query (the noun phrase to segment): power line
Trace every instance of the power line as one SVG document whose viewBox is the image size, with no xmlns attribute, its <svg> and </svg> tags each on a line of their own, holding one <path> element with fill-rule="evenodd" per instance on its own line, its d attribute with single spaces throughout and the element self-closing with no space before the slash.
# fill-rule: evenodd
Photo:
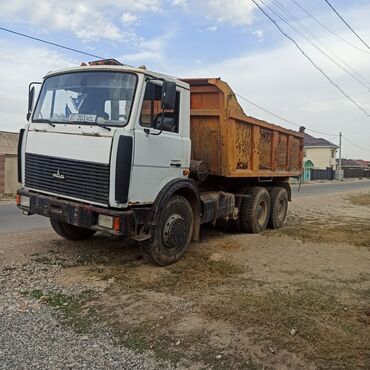
<svg viewBox="0 0 370 370">
<path fill-rule="evenodd" d="M 293 42 L 298 49 L 310 62 L 330 83 L 334 86 L 350 101 L 360 110 L 368 117 L 370 117 L 370 115 L 367 111 L 366 109 L 361 106 L 353 99 L 337 84 L 311 59 L 295 40 L 295 39 L 290 36 L 278 25 L 276 21 L 267 14 L 257 2 L 256 0 L 252 0 L 253 2 L 260 10 L 276 27 L 285 37 Z"/>
<path fill-rule="evenodd" d="M 370 152 L 370 149 L 367 149 L 362 147 L 357 144 L 356 144 L 347 138 L 342 135 L 343 138 L 348 142 L 359 149 L 363 151 L 367 151 Z"/>
<path fill-rule="evenodd" d="M 332 30 L 328 27 L 311 13 L 308 11 L 303 7 L 295 0 L 290 0 L 298 7 L 307 15 L 322 27 L 337 38 L 348 45 L 360 51 L 370 55 L 370 52 L 355 45 L 348 41 Z"/>
<path fill-rule="evenodd" d="M 294 104 L 284 105 L 284 108 L 289 108 L 302 106 L 302 104 L 313 103 L 311 104 L 320 103 L 324 103 L 326 102 L 339 100 L 346 99 L 342 96 L 338 96 L 340 97 L 334 97 L 318 100 L 311 100 L 307 102 L 300 103 Z M 364 91 L 359 91 L 351 94 L 356 96 L 365 94 L 369 94 L 370 92 L 369 90 L 362 90 Z M 275 108 L 277 107 L 273 107 L 271 108 Z"/>
<path fill-rule="evenodd" d="M 278 7 L 290 16 L 291 19 L 300 27 L 319 45 L 330 54 L 337 59 L 352 72 L 347 71 L 344 67 L 338 66 L 354 78 L 363 85 L 368 88 L 370 84 L 369 80 L 358 72 L 358 71 L 353 68 L 347 63 L 339 56 L 332 51 L 323 44 L 318 36 L 308 28 L 306 27 L 304 23 L 300 20 L 285 7 L 280 4 L 278 0 L 270 0 Z M 339 64 L 331 58 L 331 57 L 321 50 L 318 50 L 337 65 Z M 309 41 L 316 49 L 318 48 Z M 366 83 L 366 85 L 363 84 Z"/>
<path fill-rule="evenodd" d="M 245 101 L 255 106 L 261 110 L 271 115 L 272 116 L 290 124 L 297 127 L 301 127 L 302 125 L 287 119 L 270 111 L 254 102 L 236 93 L 235 95 Z M 325 135 L 333 136 L 338 136 L 337 134 L 329 133 L 315 130 L 306 128 L 307 131 L 309 131 Z"/>
<path fill-rule="evenodd" d="M 280 19 L 292 29 L 306 40 L 317 50 L 341 69 L 358 82 L 365 87 L 369 88 L 370 83 L 367 79 L 354 69 L 350 66 L 342 59 L 323 45 L 315 34 L 314 34 L 287 9 L 281 5 L 278 1 L 270 0 L 273 4 L 281 9 L 290 16 L 290 18 L 310 36 L 314 41 L 313 42 L 299 30 L 298 30 L 293 26 L 283 17 L 268 5 L 266 4 L 264 0 L 260 0 L 262 4 L 266 7 L 272 12 Z M 347 68 L 344 67 L 327 53 L 314 43 L 315 42 L 330 53 L 336 58 L 342 62 Z"/>
<path fill-rule="evenodd" d="M 343 22 L 356 36 L 369 50 L 370 48 L 370 47 L 358 34 L 346 21 L 338 12 L 330 3 L 328 0 L 324 0 L 329 6 L 337 15 Z"/>
<path fill-rule="evenodd" d="M 64 49 L 85 55 L 90 56 L 101 59 L 105 59 L 103 57 L 89 53 L 76 49 L 72 48 L 59 44 L 45 40 L 31 36 L 18 32 L 2 27 L 0 27 L 0 30 L 30 39 Z M 266 109 L 246 98 L 236 93 L 237 96 L 267 113 L 281 120 L 298 127 L 302 126 L 299 124 L 284 118 Z M 316 130 L 310 129 L 306 130 L 309 131 L 325 135 L 330 135 L 333 137 L 337 137 L 338 135 L 331 133 L 323 132 Z M 345 139 L 362 150 L 368 150 L 358 146 L 348 139 L 346 137 Z"/>
<path fill-rule="evenodd" d="M 100 59 L 104 59 L 104 57 L 99 56 L 89 53 L 76 49 L 72 48 L 59 44 L 42 39 L 35 37 L 22 33 L 14 31 L 13 30 L 2 27 L 0 27 L 0 30 L 14 34 L 20 36 L 30 39 L 57 47 L 71 51 L 89 56 Z"/>
</svg>

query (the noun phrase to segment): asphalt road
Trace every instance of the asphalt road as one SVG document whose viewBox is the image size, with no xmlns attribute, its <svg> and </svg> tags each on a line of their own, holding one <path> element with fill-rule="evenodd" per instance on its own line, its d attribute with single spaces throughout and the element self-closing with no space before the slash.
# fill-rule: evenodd
<svg viewBox="0 0 370 370">
<path fill-rule="evenodd" d="M 0 202 L 0 233 L 17 232 L 33 230 L 40 228 L 49 228 L 50 224 L 47 218 L 35 215 L 31 216 L 23 215 L 22 211 L 17 208 L 13 202 Z M 343 192 L 363 190 L 367 189 L 370 191 L 370 180 L 363 180 L 358 182 L 329 183 L 315 184 L 308 184 L 302 185 L 300 190 L 298 193 L 298 186 L 292 186 L 293 199 L 300 199 L 306 197 L 312 197 L 323 196 Z"/>
<path fill-rule="evenodd" d="M 323 196 L 337 193 L 355 191 L 364 190 L 368 189 L 370 192 L 370 180 L 360 180 L 362 181 L 352 182 L 324 183 L 306 184 L 301 186 L 300 190 L 298 193 L 299 186 L 296 185 L 292 186 L 292 195 L 293 201 L 298 198 L 319 196 Z"/>
<path fill-rule="evenodd" d="M 0 202 L 0 233 L 14 232 L 18 232 L 34 230 L 40 228 L 51 227 L 48 218 L 36 215 L 28 216 L 24 215 L 22 211 L 16 207 L 15 202 Z"/>
</svg>

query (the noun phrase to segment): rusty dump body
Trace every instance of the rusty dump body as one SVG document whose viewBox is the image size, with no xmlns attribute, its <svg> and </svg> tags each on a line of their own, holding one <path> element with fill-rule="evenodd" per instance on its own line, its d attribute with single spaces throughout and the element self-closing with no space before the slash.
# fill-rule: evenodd
<svg viewBox="0 0 370 370">
<path fill-rule="evenodd" d="M 237 100 L 235 95 L 227 83 L 219 79 L 184 79 L 191 86 L 191 135 L 192 145 L 191 160 L 202 160 L 206 162 L 212 175 L 234 178 L 250 177 L 291 177 L 298 176 L 302 173 L 303 153 L 303 133 L 287 129 L 246 115 Z"/>
</svg>

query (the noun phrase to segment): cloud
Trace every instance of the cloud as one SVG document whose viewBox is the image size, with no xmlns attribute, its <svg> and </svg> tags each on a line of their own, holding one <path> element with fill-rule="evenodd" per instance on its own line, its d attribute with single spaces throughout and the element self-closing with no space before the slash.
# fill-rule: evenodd
<svg viewBox="0 0 370 370">
<path fill-rule="evenodd" d="M 134 23 L 136 23 L 138 19 L 138 16 L 135 15 L 128 12 L 124 12 L 121 17 L 121 19 L 122 23 L 126 25 Z"/>
<path fill-rule="evenodd" d="M 218 30 L 218 27 L 216 26 L 209 26 L 208 28 L 207 26 L 207 31 L 214 32 Z"/>
<path fill-rule="evenodd" d="M 265 38 L 263 30 L 259 29 L 258 30 L 252 31 L 252 34 L 256 36 L 259 41 L 263 41 Z"/>
<path fill-rule="evenodd" d="M 174 6 L 178 6 L 184 8 L 182 9 L 187 9 L 189 6 L 188 0 L 172 0 L 172 5 Z"/>
<path fill-rule="evenodd" d="M 148 69 L 157 69 L 163 72 L 168 71 L 172 68 L 168 64 L 168 62 L 165 57 L 166 51 L 167 46 L 169 41 L 174 37 L 174 33 L 169 33 L 147 40 L 141 40 L 137 46 L 138 51 L 134 53 L 122 55 L 117 59 L 121 60 L 125 63 L 139 65 L 143 64 L 147 65 Z"/>
<path fill-rule="evenodd" d="M 117 13 L 123 12 L 122 19 L 123 23 L 133 23 L 137 20 L 135 12 L 156 12 L 160 11 L 162 2 L 159 0 L 104 0 L 81 1 L 67 0 L 60 1 L 56 0 L 41 1 L 23 0 L 12 0 L 1 5 L 0 19 L 6 22 L 28 23 L 44 30 L 70 31 L 83 41 L 92 41 L 100 39 L 104 39 L 114 41 L 126 41 L 131 42 L 136 40 L 136 35 L 132 32 L 122 31 L 114 22 Z"/>
<path fill-rule="evenodd" d="M 64 56 L 63 54 L 43 48 L 25 47 L 20 48 L 12 43 L 0 40 L 0 49 L 2 53 L 0 60 L 1 82 L 2 87 L 0 90 L 0 130 L 13 131 L 17 131 L 26 124 L 25 118 L 28 95 L 28 84 L 32 81 L 42 81 L 43 76 L 49 71 L 68 67 L 77 64 L 78 62 Z"/>
<path fill-rule="evenodd" d="M 255 6 L 251 0 L 230 0 L 226 1 L 222 0 L 207 0 L 205 6 L 209 16 L 219 22 L 226 22 L 236 26 L 246 26 L 251 24 L 253 20 L 253 14 L 255 10 Z"/>
</svg>

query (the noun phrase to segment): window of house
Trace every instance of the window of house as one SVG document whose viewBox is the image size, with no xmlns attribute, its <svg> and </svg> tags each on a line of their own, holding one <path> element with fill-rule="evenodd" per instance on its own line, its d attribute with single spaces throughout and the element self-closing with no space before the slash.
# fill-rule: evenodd
<svg viewBox="0 0 370 370">
<path fill-rule="evenodd" d="M 161 101 L 162 95 L 162 86 L 149 82 L 146 86 L 140 121 L 141 121 L 141 125 L 150 128 L 154 128 L 160 130 L 172 132 L 179 132 L 179 112 L 180 94 L 178 91 L 176 94 L 176 101 L 174 110 L 165 110 L 163 116 L 162 115 Z"/>
<path fill-rule="evenodd" d="M 336 153 L 335 149 L 332 149 L 332 156 L 331 154 L 332 158 L 335 158 L 335 151 Z"/>
</svg>

